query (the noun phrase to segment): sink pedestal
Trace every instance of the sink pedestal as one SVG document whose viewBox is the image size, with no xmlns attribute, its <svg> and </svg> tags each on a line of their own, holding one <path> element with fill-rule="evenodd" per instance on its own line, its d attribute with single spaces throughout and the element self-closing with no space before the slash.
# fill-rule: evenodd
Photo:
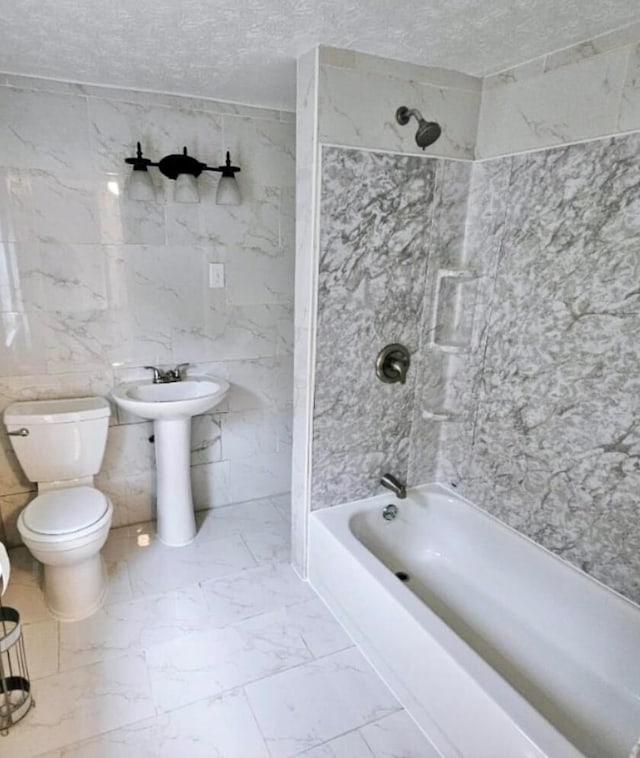
<svg viewBox="0 0 640 758">
<path fill-rule="evenodd" d="M 190 543 L 196 535 L 196 526 L 191 486 L 190 465 L 190 454 L 191 442 L 190 437 L 191 417 L 161 418 L 154 421 L 155 448 L 157 485 L 157 529 L 159 540 L 170 546 L 181 546 Z"/>
<path fill-rule="evenodd" d="M 176 547 L 188 544 L 196 536 L 196 527 L 190 475 L 190 439 L 191 417 L 207 412 L 224 401 L 230 385 L 224 380 L 211 376 L 197 376 L 187 376 L 177 381 L 167 382 L 156 382 L 149 380 L 141 380 L 119 384 L 112 392 L 112 396 L 119 408 L 146 419 L 154 421 L 157 490 L 157 530 L 159 539 L 165 544 Z M 180 365 L 173 370 L 173 375 L 180 374 Z"/>
</svg>

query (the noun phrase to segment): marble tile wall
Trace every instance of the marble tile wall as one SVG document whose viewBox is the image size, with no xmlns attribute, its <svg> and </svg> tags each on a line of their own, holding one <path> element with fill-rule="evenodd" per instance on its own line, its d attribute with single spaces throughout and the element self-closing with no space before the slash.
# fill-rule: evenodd
<svg viewBox="0 0 640 758">
<path fill-rule="evenodd" d="M 484 79 L 477 140 L 476 157 L 483 158 L 581 141 L 640 129 L 640 22 L 561 51 L 554 52 L 509 70 Z"/>
<path fill-rule="evenodd" d="M 640 602 L 640 466 L 639 389 L 640 359 L 640 133 L 474 164 L 467 232 L 469 265 L 482 274 L 473 344 L 467 364 L 461 367 L 453 384 L 454 404 L 460 416 L 459 422 L 443 424 L 439 478 L 456 482 L 463 494 L 498 517 L 628 597 Z"/>
<path fill-rule="evenodd" d="M 481 95 L 482 79 L 451 71 L 415 65 L 341 49 L 321 47 L 319 51 L 318 116 L 319 141 L 323 143 L 410 154 L 472 159 L 474 154 Z M 442 137 L 424 151 L 415 142 L 415 121 L 401 127 L 395 120 L 396 109 L 403 105 L 419 109 L 427 120 L 438 121 L 442 127 Z"/>
<path fill-rule="evenodd" d="M 195 498 L 199 508 L 250 500 L 290 489 L 293 316 L 295 126 L 292 114 L 189 98 L 92 87 L 3 75 L 0 83 L 0 411 L 16 399 L 108 393 L 115 382 L 140 375 L 145 364 L 170 365 L 185 361 L 228 379 L 234 387 L 224 406 L 194 422 L 192 460 Z M 185 145 L 200 159 L 215 165 L 228 149 L 243 169 L 239 176 L 244 202 L 238 207 L 215 206 L 215 175 L 200 177 L 201 204 L 175 204 L 170 183 L 155 172 L 156 202 L 130 201 L 125 193 L 129 171 L 122 160 L 133 153 L 139 139 L 147 155 L 156 159 Z M 150 518 L 153 504 L 153 446 L 149 443 L 150 425 L 114 411 L 105 461 L 97 483 L 114 500 L 116 525 Z M 18 542 L 14 519 L 34 488 L 19 470 L 3 428 L 0 432 L 0 509 L 8 544 Z M 225 288 L 208 288 L 208 263 L 225 264 Z"/>
<path fill-rule="evenodd" d="M 322 182 L 314 418 L 313 433 L 312 508 L 318 508 L 373 494 L 378 490 L 380 477 L 386 470 L 414 483 L 434 479 L 439 425 L 423 418 L 425 408 L 440 408 L 444 403 L 439 372 L 447 372 L 447 361 L 433 345 L 432 314 L 438 271 L 458 264 L 463 237 L 470 167 L 468 163 L 329 147 L 322 148 Z M 411 351 L 412 365 L 405 385 L 381 383 L 375 375 L 375 358 L 381 347 L 399 341 Z"/>
</svg>

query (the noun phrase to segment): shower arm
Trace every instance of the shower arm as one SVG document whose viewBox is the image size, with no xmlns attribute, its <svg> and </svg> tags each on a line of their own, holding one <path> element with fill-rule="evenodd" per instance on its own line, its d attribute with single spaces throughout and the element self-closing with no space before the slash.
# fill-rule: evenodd
<svg viewBox="0 0 640 758">
<path fill-rule="evenodd" d="M 418 123 L 425 120 L 419 110 L 414 108 L 410 109 L 406 106 L 402 106 L 397 109 L 396 114 L 396 118 L 397 122 L 401 125 L 405 125 L 409 123 L 411 117 L 413 116 Z"/>
</svg>

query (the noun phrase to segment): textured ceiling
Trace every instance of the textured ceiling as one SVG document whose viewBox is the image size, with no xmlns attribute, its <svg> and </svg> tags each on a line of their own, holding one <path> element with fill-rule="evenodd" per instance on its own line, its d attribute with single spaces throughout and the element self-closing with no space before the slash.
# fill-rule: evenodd
<svg viewBox="0 0 640 758">
<path fill-rule="evenodd" d="M 493 72 L 586 39 L 640 19 L 638 0 L 119 0 L 117 0 L 0 0 L 0 67 L 1 71 L 94 83 L 196 95 L 267 106 L 293 108 L 295 95 L 295 58 L 317 44 L 342 47 L 426 65 L 440 66 L 473 74 Z"/>
</svg>

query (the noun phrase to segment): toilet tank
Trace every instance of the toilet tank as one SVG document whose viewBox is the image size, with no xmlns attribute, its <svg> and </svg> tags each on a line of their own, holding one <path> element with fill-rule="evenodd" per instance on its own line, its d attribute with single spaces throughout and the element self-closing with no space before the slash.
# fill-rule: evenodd
<svg viewBox="0 0 640 758">
<path fill-rule="evenodd" d="M 12 446 L 20 464 L 29 480 L 37 483 L 71 480 L 95 475 L 100 470 L 105 450 L 110 412 L 110 406 L 104 398 L 97 397 L 20 402 L 9 405 L 4 412 L 4 421 Z M 28 430 L 21 435 L 11 434 L 21 430 Z"/>
</svg>

